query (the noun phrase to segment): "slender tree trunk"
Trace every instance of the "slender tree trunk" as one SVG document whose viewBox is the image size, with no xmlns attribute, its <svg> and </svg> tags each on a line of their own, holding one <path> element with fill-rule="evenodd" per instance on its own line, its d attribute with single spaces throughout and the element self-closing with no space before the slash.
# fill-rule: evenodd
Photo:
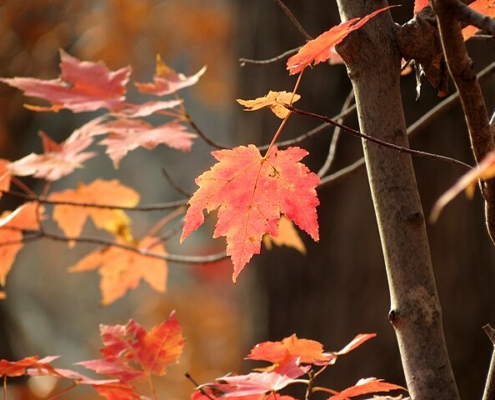
<svg viewBox="0 0 495 400">
<path fill-rule="evenodd" d="M 451 400 L 459 398 L 444 339 L 440 304 L 437 295 L 423 213 L 410 156 L 364 141 L 363 146 L 370 185 L 384 255 L 391 298 L 391 308 L 389 319 L 395 329 L 409 392 L 413 399 L 446 399 Z M 345 61 L 354 88 L 361 132 L 403 146 L 408 146 L 400 89 L 400 54 L 395 40 L 396 28 L 388 10 L 371 21 L 362 29 L 348 38 L 339 50 Z M 343 20 L 360 17 L 387 5 L 384 1 L 370 2 L 362 0 L 339 0 L 339 9 Z"/>
</svg>

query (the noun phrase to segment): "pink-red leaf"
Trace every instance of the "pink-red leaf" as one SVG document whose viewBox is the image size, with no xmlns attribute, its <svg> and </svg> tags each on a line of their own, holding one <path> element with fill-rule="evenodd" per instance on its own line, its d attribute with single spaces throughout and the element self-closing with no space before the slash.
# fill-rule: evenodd
<svg viewBox="0 0 495 400">
<path fill-rule="evenodd" d="M 291 75 L 299 73 L 311 64 L 315 65 L 328 60 L 332 56 L 331 49 L 340 42 L 352 32 L 360 28 L 372 18 L 391 7 L 389 6 L 378 10 L 362 18 L 356 18 L 343 22 L 339 25 L 334 27 L 320 35 L 316 39 L 308 41 L 298 52 L 287 61 L 287 68 Z"/>
<path fill-rule="evenodd" d="M 365 379 L 362 379 L 357 382 L 355 386 L 350 387 L 335 395 L 330 397 L 329 400 L 347 400 L 352 397 L 373 393 L 386 392 L 393 390 L 406 390 L 402 387 L 394 384 L 391 384 L 375 378 L 369 378 Z"/>
<path fill-rule="evenodd" d="M 338 352 L 334 353 L 336 355 L 342 355 L 346 354 L 355 349 L 365 342 L 372 338 L 373 338 L 377 335 L 373 333 L 369 334 L 361 334 L 357 335 L 354 339 Z"/>
<path fill-rule="evenodd" d="M 192 140 L 196 135 L 188 131 L 186 126 L 175 120 L 156 127 L 142 120 L 126 119 L 120 119 L 103 124 L 101 127 L 111 134 L 99 143 L 107 147 L 106 152 L 113 161 L 115 168 L 118 168 L 120 162 L 127 153 L 139 147 L 145 148 L 149 150 L 153 149 L 160 144 L 164 144 L 168 146 L 185 152 L 189 151 L 192 145 Z"/>
<path fill-rule="evenodd" d="M 12 175 L 22 176 L 33 175 L 34 177 L 54 181 L 72 173 L 77 168 L 81 168 L 83 163 L 97 154 L 93 152 L 83 152 L 92 144 L 93 140 L 91 133 L 97 126 L 101 119 L 90 121 L 90 122 L 74 132 L 63 142 L 59 144 L 55 142 L 43 132 L 39 132 L 43 144 L 44 154 L 38 154 L 32 153 L 25 157 L 9 164 L 7 168 Z"/>
<path fill-rule="evenodd" d="M 227 253 L 232 259 L 234 265 L 233 282 L 253 255 L 260 252 L 262 236 L 267 232 L 276 238 L 278 234 L 278 221 L 283 213 L 309 234 L 315 240 L 319 240 L 316 207 L 319 203 L 315 189 L 320 179 L 299 161 L 307 154 L 305 150 L 295 147 L 283 151 L 273 148 L 268 156 L 262 157 L 258 149 L 253 144 L 247 147 L 242 146 L 229 150 L 216 151 L 212 153 L 219 162 L 196 179 L 196 183 L 199 187 L 189 202 L 190 206 L 186 214 L 181 242 L 204 222 L 203 208 L 209 212 L 218 209 L 218 221 L 215 228 L 214 237 L 225 236 L 227 240 Z"/>
<path fill-rule="evenodd" d="M 48 364 L 59 357 L 55 356 L 46 357 L 40 360 L 38 356 L 30 356 L 18 361 L 8 361 L 4 359 L 0 360 L 0 377 L 8 376 L 13 377 L 21 376 L 27 374 L 27 369 L 31 368 L 53 370 L 53 367 Z"/>
<path fill-rule="evenodd" d="M 195 84 L 204 73 L 206 71 L 206 67 L 204 67 L 194 75 L 187 77 L 185 75 L 176 72 L 162 61 L 160 56 L 158 54 L 156 61 L 156 69 L 153 83 L 135 83 L 135 85 L 141 93 L 150 94 L 158 96 L 163 96 L 174 93 L 181 89 Z"/>
<path fill-rule="evenodd" d="M 52 104 L 50 107 L 29 106 L 34 110 L 43 111 L 57 111 L 64 108 L 69 109 L 75 112 L 92 111 L 102 108 L 106 108 L 112 110 L 119 109 L 125 97 L 125 86 L 128 82 L 131 71 L 131 67 L 126 67 L 114 72 L 108 70 L 103 62 L 82 62 L 61 50 L 61 74 L 59 78 L 54 80 L 41 80 L 33 78 L 24 78 L 0 79 L 1 81 L 24 91 L 26 96 L 37 97 L 46 100 Z"/>
<path fill-rule="evenodd" d="M 306 373 L 312 367 L 308 366 L 304 367 L 299 367 L 297 358 L 291 358 L 286 360 L 272 371 L 268 372 L 255 372 L 245 375 L 231 376 L 227 376 L 217 379 L 216 383 L 201 385 L 210 388 L 215 392 L 217 391 L 223 393 L 222 397 L 230 397 L 249 396 L 266 393 L 279 391 Z"/>
</svg>

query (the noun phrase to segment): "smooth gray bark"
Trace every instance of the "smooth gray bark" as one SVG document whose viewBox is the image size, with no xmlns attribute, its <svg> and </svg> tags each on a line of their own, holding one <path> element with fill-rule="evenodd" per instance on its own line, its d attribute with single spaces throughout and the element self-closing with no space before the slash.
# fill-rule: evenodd
<svg viewBox="0 0 495 400">
<path fill-rule="evenodd" d="M 448 356 L 443 333 L 441 309 L 436 290 L 423 212 L 417 188 L 411 157 L 363 140 L 366 164 L 386 267 L 391 299 L 389 318 L 395 330 L 409 393 L 413 399 L 453 400 L 459 398 L 458 392 Z M 350 35 L 338 50 L 346 62 L 348 73 L 355 91 L 360 127 L 362 132 L 388 142 L 407 147 L 408 142 L 400 92 L 400 53 L 395 40 L 397 28 L 387 10 L 358 31 Z M 385 1 L 373 2 L 361 0 L 338 0 L 339 10 L 343 20 L 364 16 L 387 5 Z"/>
</svg>

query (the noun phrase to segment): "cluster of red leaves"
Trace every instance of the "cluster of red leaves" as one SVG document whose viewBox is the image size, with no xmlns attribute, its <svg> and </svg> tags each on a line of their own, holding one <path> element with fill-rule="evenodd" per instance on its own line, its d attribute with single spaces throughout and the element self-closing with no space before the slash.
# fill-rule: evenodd
<svg viewBox="0 0 495 400">
<path fill-rule="evenodd" d="M 317 391 L 323 389 L 314 386 L 310 379 L 300 379 L 303 375 L 307 374 L 311 369 L 317 367 L 321 369 L 312 375 L 315 377 L 328 366 L 334 364 L 339 356 L 344 355 L 355 349 L 368 340 L 373 338 L 376 334 L 360 334 L 339 352 L 324 352 L 322 344 L 313 340 L 299 339 L 294 335 L 277 342 L 266 342 L 255 345 L 246 359 L 266 361 L 272 364 L 267 367 L 245 375 L 228 375 L 217 379 L 216 381 L 199 386 L 197 391 L 192 396 L 192 400 L 201 400 L 227 398 L 235 398 L 239 400 L 263 400 L 270 394 L 277 393 L 276 397 L 285 400 L 295 400 L 290 396 L 280 395 L 278 392 L 289 385 L 300 383 L 305 384 Z M 402 387 L 384 382 L 375 378 L 369 378 L 360 381 L 355 385 L 340 392 L 324 388 L 323 391 L 334 393 L 329 399 L 336 400 L 342 400 L 361 395 L 399 390 L 405 390 Z"/>
<path fill-rule="evenodd" d="M 108 400 L 123 400 L 144 399 L 148 398 L 141 395 L 135 385 L 138 381 L 149 381 L 152 388 L 151 376 L 162 376 L 166 374 L 166 368 L 170 365 L 177 362 L 184 345 L 181 327 L 173 312 L 168 320 L 148 331 L 131 319 L 126 325 L 100 325 L 100 333 L 104 347 L 100 350 L 104 358 L 77 363 L 108 378 L 103 380 L 93 379 L 69 369 L 54 368 L 50 363 L 59 357 L 53 356 L 40 359 L 36 356 L 28 357 L 22 360 L 15 362 L 0 360 L 0 377 L 6 378 L 26 375 L 34 377 L 49 376 L 69 380 L 73 386 L 86 385 L 92 386 L 97 392 Z"/>
</svg>

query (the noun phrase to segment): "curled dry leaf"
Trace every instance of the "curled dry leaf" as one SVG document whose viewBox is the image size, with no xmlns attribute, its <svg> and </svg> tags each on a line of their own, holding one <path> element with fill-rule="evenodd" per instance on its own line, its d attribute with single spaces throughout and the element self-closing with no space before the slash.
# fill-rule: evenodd
<svg viewBox="0 0 495 400">
<path fill-rule="evenodd" d="M 252 100 L 247 100 L 237 99 L 238 103 L 244 106 L 246 111 L 253 111 L 258 110 L 265 107 L 269 107 L 278 118 L 285 119 L 290 112 L 284 105 L 290 105 L 300 99 L 300 95 L 293 93 L 284 91 L 280 92 L 273 91 L 269 91 L 268 95 Z"/>
<path fill-rule="evenodd" d="M 279 233 L 277 237 L 267 234 L 263 236 L 263 242 L 267 249 L 271 250 L 272 246 L 272 243 L 277 246 L 286 246 L 291 247 L 303 254 L 306 254 L 306 250 L 305 246 L 296 229 L 292 221 L 290 221 L 286 216 L 282 216 L 279 221 Z"/>
</svg>

